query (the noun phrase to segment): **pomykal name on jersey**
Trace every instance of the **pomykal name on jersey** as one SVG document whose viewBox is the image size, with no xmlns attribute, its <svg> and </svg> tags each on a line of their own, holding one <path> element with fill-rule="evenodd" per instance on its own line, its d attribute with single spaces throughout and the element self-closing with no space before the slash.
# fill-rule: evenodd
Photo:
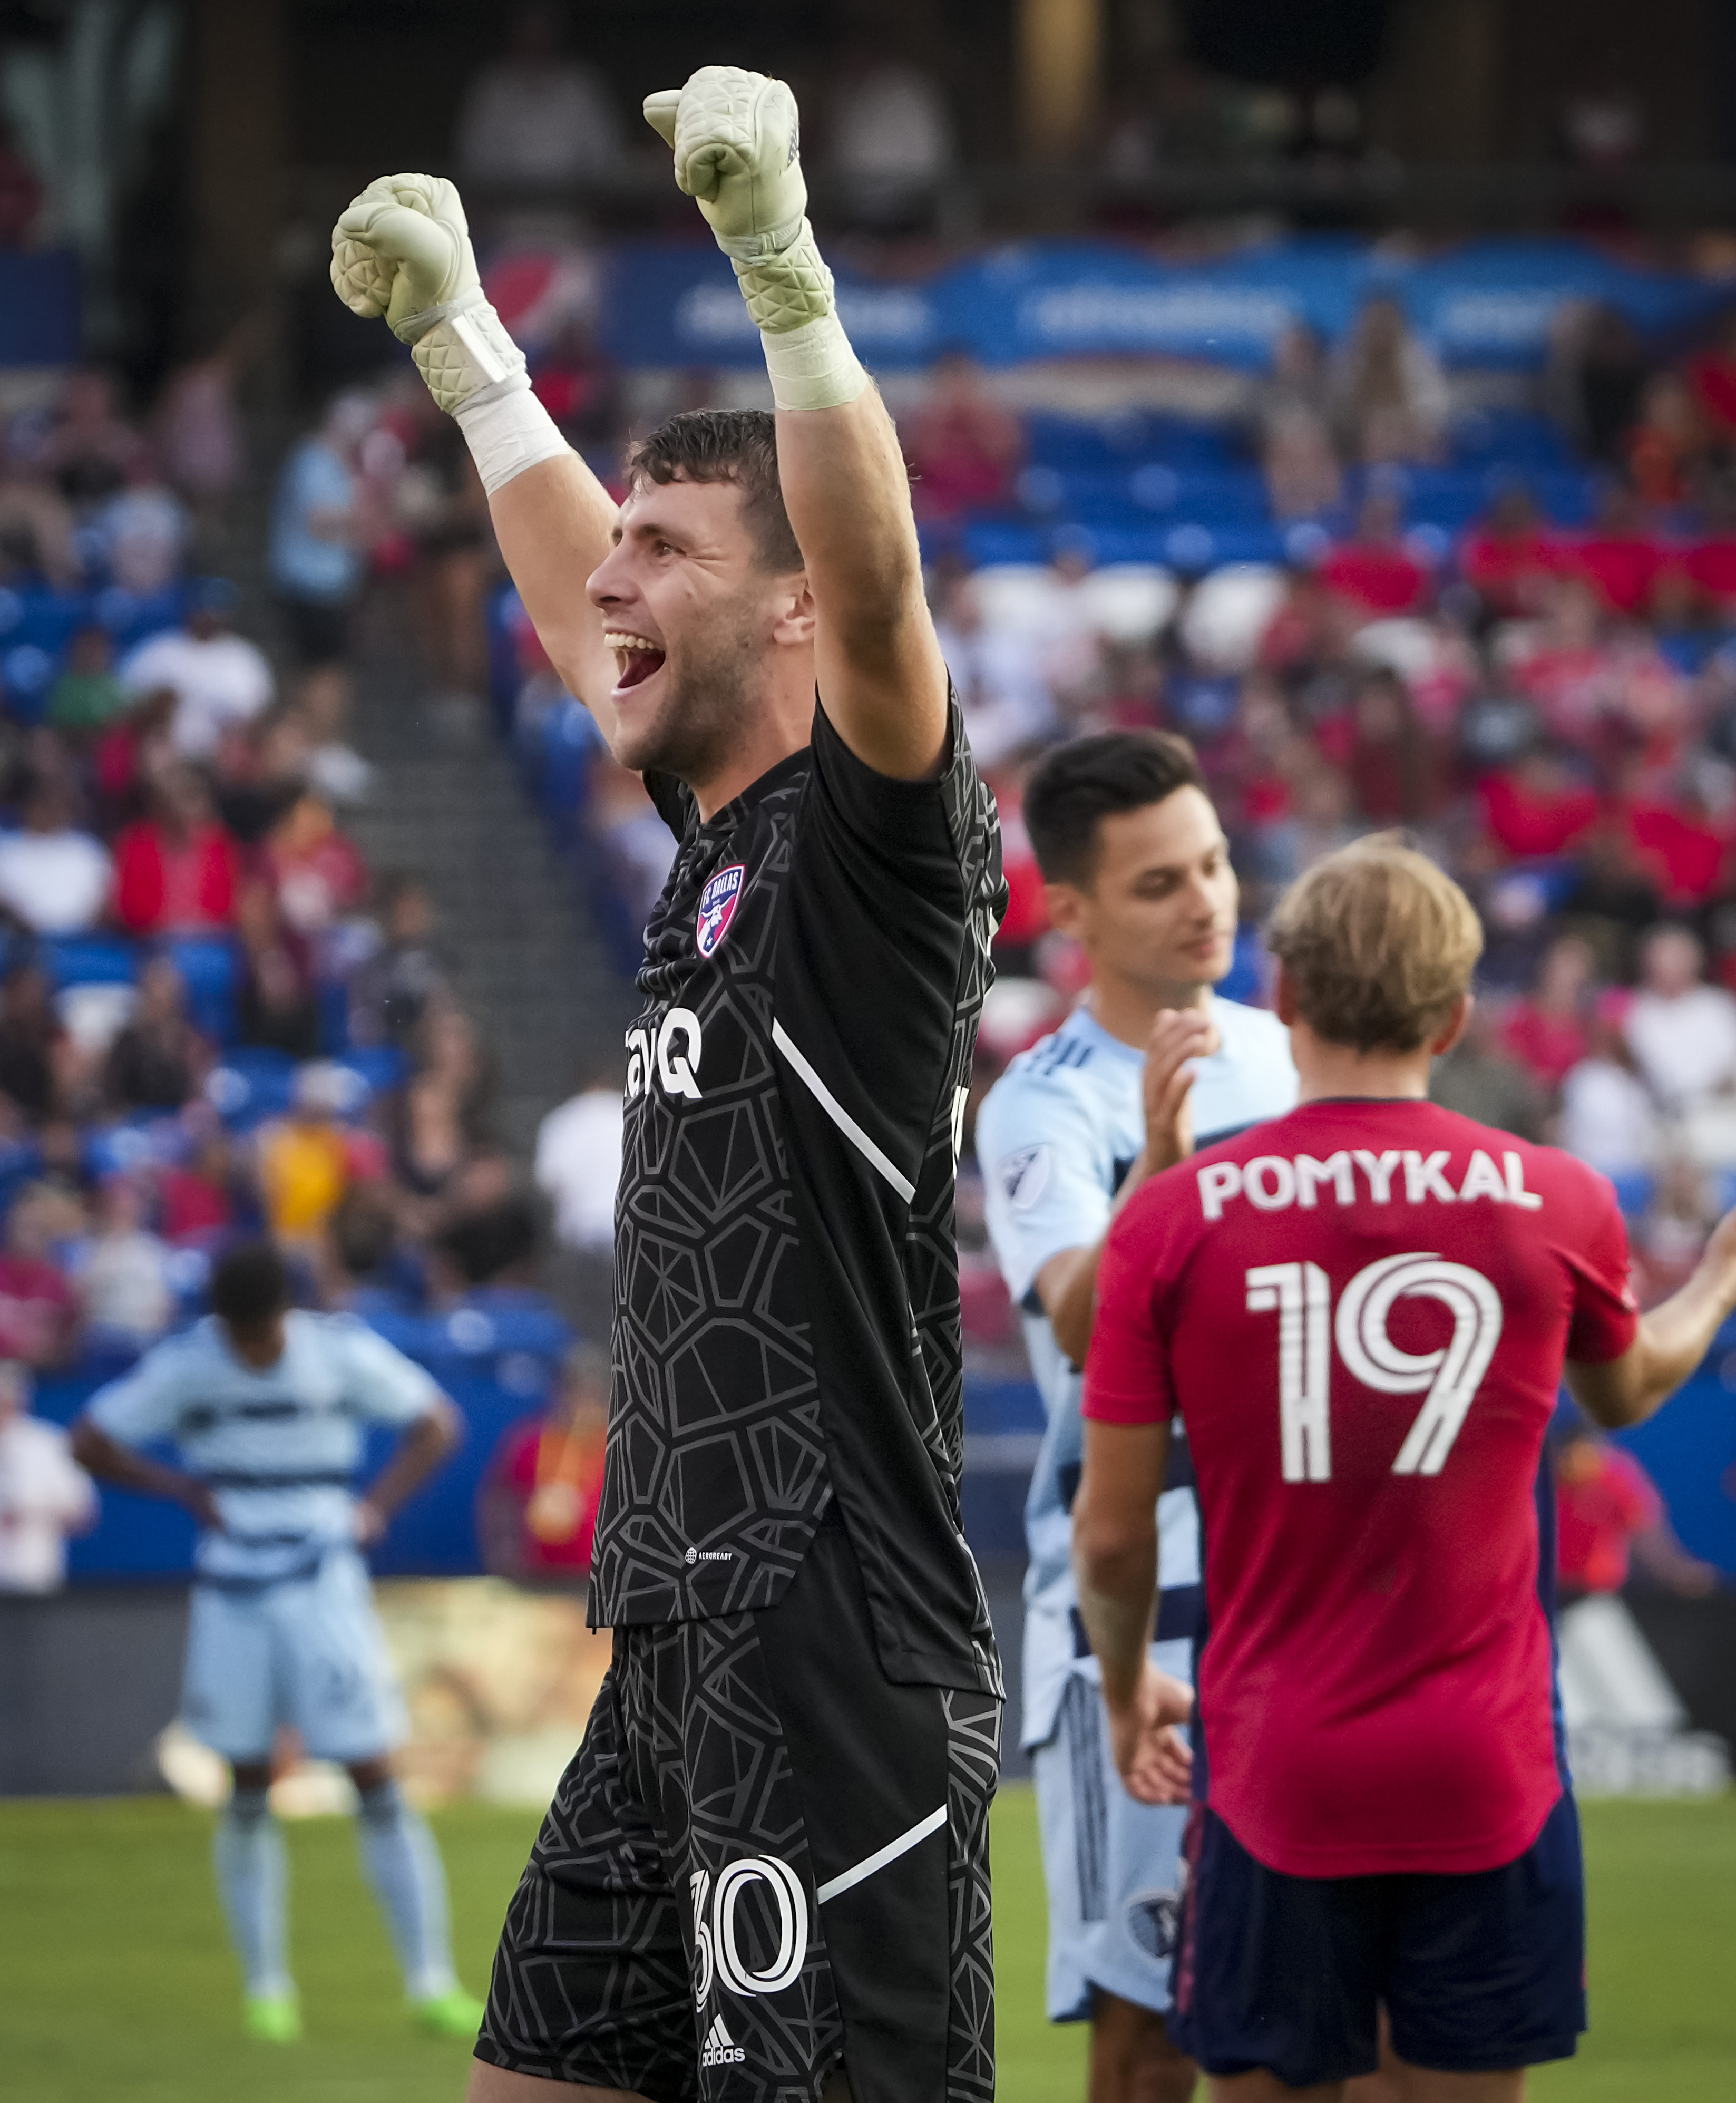
<svg viewBox="0 0 1736 2103">
<path fill-rule="evenodd" d="M 699 1017 L 687 1007 L 670 1008 L 656 1028 L 635 1027 L 627 1031 L 624 1041 L 628 1056 L 624 1099 L 630 1102 L 647 1091 L 655 1081 L 667 1095 L 699 1100 L 702 1092 L 697 1076 L 703 1054 L 703 1032 Z"/>
</svg>

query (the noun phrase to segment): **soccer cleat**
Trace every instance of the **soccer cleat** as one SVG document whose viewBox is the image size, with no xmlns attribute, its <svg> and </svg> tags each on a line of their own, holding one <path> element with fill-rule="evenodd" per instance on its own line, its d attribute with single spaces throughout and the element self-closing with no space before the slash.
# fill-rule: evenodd
<svg viewBox="0 0 1736 2103">
<path fill-rule="evenodd" d="M 455 1985 L 446 1992 L 416 2001 L 412 2004 L 415 2019 L 419 2027 L 433 2035 L 473 2040 L 477 2034 L 485 2012 L 484 2003 Z"/>
<path fill-rule="evenodd" d="M 248 2034 L 260 2041 L 277 2044 L 286 2044 L 300 2041 L 304 2033 L 298 1999 L 292 1994 L 272 1995 L 246 1996 L 244 2003 L 244 2023 Z"/>
</svg>

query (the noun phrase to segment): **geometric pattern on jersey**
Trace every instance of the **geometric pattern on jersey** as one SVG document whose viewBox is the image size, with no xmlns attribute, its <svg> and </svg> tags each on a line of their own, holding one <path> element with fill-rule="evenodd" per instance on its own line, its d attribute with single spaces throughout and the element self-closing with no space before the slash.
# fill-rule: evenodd
<svg viewBox="0 0 1736 2103">
<path fill-rule="evenodd" d="M 782 1161 L 783 1122 L 771 1037 L 778 906 L 806 769 L 787 762 L 744 798 L 687 833 L 649 926 L 639 985 L 647 1003 L 632 1029 L 617 1225 L 614 1411 L 593 1562 L 593 1604 L 599 1625 L 769 1605 L 800 1559 L 829 1489 L 813 1349 L 797 1292 L 795 1225 Z M 738 862 L 748 871 L 730 927 L 710 962 L 699 958 L 693 936 L 701 890 L 721 866 Z"/>
<path fill-rule="evenodd" d="M 994 805 L 972 762 L 954 700 L 951 760 L 936 781 L 895 783 L 857 761 L 818 708 L 810 747 L 787 758 L 704 825 L 684 786 L 655 775 L 646 783 L 681 845 L 646 932 L 640 1014 L 628 1034 L 624 1164 L 617 1206 L 614 1394 L 591 1579 L 593 1621 L 615 1627 L 735 1614 L 775 1604 L 800 1563 L 820 1515 L 836 1498 L 859 1554 L 884 1669 L 896 1678 L 999 1692 L 992 1633 L 961 1528 L 962 1362 L 953 1207 L 957 1125 L 1005 893 Z"/>
<path fill-rule="evenodd" d="M 879 1671 L 864 1593 L 841 1527 L 826 1524 L 779 1607 L 770 1612 L 621 1629 L 582 1745 L 562 1778 L 505 1919 L 476 2056 L 514 2072 L 637 2092 L 667 2103 L 717 2098 L 807 2103 L 843 2057 L 859 2103 L 992 2103 L 993 1981 L 987 1823 L 999 1770 L 999 1701 L 979 1692 L 895 1685 Z M 858 1692 L 849 1707 L 836 1697 L 846 1683 Z"/>
</svg>

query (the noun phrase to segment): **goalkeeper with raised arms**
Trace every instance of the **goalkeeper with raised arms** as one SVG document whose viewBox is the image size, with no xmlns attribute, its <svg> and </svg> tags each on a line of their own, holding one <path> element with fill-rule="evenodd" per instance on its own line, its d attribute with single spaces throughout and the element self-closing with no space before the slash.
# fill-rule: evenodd
<svg viewBox="0 0 1736 2103">
<path fill-rule="evenodd" d="M 993 806 L 975 772 L 926 608 L 905 470 L 890 420 L 843 333 L 806 214 L 794 100 L 779 81 L 711 66 L 645 107 L 733 267 L 762 336 L 777 412 L 677 416 L 636 447 L 619 512 L 530 393 L 522 358 L 483 297 L 457 196 L 446 181 L 410 175 L 378 180 L 342 216 L 334 238 L 333 282 L 354 311 L 386 318 L 465 434 L 485 484 L 501 550 L 546 650 L 678 838 L 676 862 L 646 930 L 642 1011 L 629 1033 L 609 1441 L 593 1564 L 592 1619 L 615 1630 L 612 1665 L 507 1915 L 469 2090 L 472 2103 L 530 2103 L 558 2083 L 589 2096 L 988 2103 L 994 2085 L 987 1819 L 997 1773 L 1001 1683 L 992 1629 L 961 1525 L 961 1373 L 952 1196 L 958 1136 L 1003 887 Z"/>
</svg>

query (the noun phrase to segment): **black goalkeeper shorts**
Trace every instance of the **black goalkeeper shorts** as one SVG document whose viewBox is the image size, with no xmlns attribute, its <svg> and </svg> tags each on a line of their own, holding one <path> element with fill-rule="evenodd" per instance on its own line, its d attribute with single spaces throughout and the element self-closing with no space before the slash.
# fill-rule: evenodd
<svg viewBox="0 0 1736 2103">
<path fill-rule="evenodd" d="M 1000 1701 L 988 1695 L 888 1682 L 877 1661 L 862 1582 L 846 1534 L 836 1519 L 823 1526 L 777 1607 L 726 1618 L 616 1629 L 611 1665 L 508 1912 L 476 2056 L 519 2074 L 636 2092 L 659 2103 L 807 2103 L 841 2061 L 858 2103 L 990 2103 L 993 2090 L 992 1981 L 988 1823 L 998 1773 Z"/>
</svg>

